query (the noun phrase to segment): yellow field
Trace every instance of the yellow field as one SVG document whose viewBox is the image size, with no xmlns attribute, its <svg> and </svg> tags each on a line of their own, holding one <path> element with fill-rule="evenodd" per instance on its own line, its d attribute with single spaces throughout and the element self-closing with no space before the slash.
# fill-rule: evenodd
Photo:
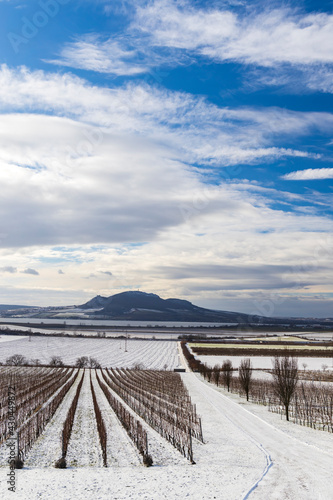
<svg viewBox="0 0 333 500">
<path fill-rule="evenodd" d="M 254 341 L 261 342 L 259 341 L 272 342 L 302 342 L 306 343 L 307 342 L 311 342 L 311 340 L 307 340 L 294 336 L 276 336 L 272 337 L 260 337 L 256 338 L 250 337 L 246 338 L 246 340 L 250 341 Z"/>
</svg>

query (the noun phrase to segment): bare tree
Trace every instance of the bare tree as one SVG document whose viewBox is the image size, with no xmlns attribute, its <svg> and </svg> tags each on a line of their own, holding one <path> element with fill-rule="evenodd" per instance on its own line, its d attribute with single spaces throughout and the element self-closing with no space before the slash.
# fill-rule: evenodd
<svg viewBox="0 0 333 500">
<path fill-rule="evenodd" d="M 52 355 L 50 362 L 50 366 L 61 367 L 65 366 L 64 365 L 64 364 L 61 357 L 59 356 L 54 355 L 53 357 Z"/>
<path fill-rule="evenodd" d="M 227 387 L 228 392 L 230 391 L 230 387 L 233 373 L 233 369 L 232 362 L 228 359 L 229 360 L 225 360 L 222 365 L 222 376 L 224 385 Z"/>
<path fill-rule="evenodd" d="M 88 366 L 89 360 L 87 356 L 83 356 L 76 359 L 76 361 L 75 366 L 79 368 L 84 368 Z"/>
<path fill-rule="evenodd" d="M 251 385 L 252 379 L 252 366 L 250 358 L 244 358 L 246 359 L 242 359 L 239 368 L 239 377 L 240 383 L 242 388 L 246 394 L 247 402 L 249 399 L 249 393 Z"/>
<path fill-rule="evenodd" d="M 30 360 L 30 364 L 34 366 L 38 366 L 42 364 L 41 363 L 40 359 L 36 358 L 34 358 Z"/>
<path fill-rule="evenodd" d="M 213 369 L 209 367 L 207 367 L 206 376 L 209 383 L 211 382 L 212 377 L 213 373 Z"/>
<path fill-rule="evenodd" d="M 28 364 L 28 361 L 23 355 L 19 354 L 15 354 L 6 359 L 6 364 L 8 365 L 12 365 L 19 366 Z"/>
<path fill-rule="evenodd" d="M 94 358 L 90 357 L 88 361 L 88 366 L 91 368 L 101 368 L 101 364 Z"/>
<path fill-rule="evenodd" d="M 220 365 L 216 364 L 213 369 L 213 375 L 214 381 L 217 386 L 219 386 L 220 374 L 221 376 L 221 370 Z"/>
<path fill-rule="evenodd" d="M 287 356 L 280 358 L 276 356 L 273 361 L 273 384 L 274 390 L 276 394 L 280 399 L 285 408 L 286 416 L 286 420 L 289 421 L 289 409 L 290 403 L 294 394 L 298 381 L 298 368 L 297 359 Z"/>
</svg>

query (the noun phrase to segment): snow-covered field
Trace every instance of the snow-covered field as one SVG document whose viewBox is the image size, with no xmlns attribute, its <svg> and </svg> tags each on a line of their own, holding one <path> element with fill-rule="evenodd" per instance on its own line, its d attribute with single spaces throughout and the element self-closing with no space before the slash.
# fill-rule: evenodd
<svg viewBox="0 0 333 500">
<path fill-rule="evenodd" d="M 196 464 L 192 465 L 154 431 L 149 430 L 149 440 L 155 466 L 145 469 L 141 464 L 136 450 L 114 416 L 93 377 L 93 383 L 105 422 L 112 438 L 108 444 L 109 467 L 102 467 L 98 444 L 87 375 L 83 387 L 73 428 L 73 439 L 67 457 L 73 465 L 64 471 L 53 468 L 51 462 L 58 458 L 60 437 L 59 430 L 75 392 L 75 386 L 71 389 L 51 421 L 30 452 L 23 469 L 16 471 L 17 489 L 15 494 L 7 490 L 6 475 L 9 469 L 5 466 L 0 468 L 0 499 L 37 500 L 105 499 L 130 500 L 136 499 L 155 500 L 165 499 L 224 500 L 331 500 L 333 496 L 332 466 L 333 462 L 333 435 L 328 433 L 288 423 L 277 414 L 269 413 L 266 407 L 249 403 L 235 394 L 230 394 L 203 381 L 199 375 L 191 373 L 182 373 L 183 379 L 202 419 L 204 444 L 193 439 L 194 460 Z M 56 450 L 55 457 L 50 453 L 52 449 Z M 162 346 L 163 342 L 150 342 Z M 118 357 L 124 354 L 119 348 Z"/>
<path fill-rule="evenodd" d="M 0 343 L 14 341 L 22 339 L 26 338 L 24 337 L 26 336 L 9 335 L 0 335 Z"/>
<path fill-rule="evenodd" d="M 301 357 L 298 357 L 298 368 L 303 371 L 305 363 L 305 370 L 322 370 L 322 365 L 327 365 L 327 369 L 333 369 L 333 358 Z M 196 356 L 195 357 L 205 363 L 209 366 L 213 367 L 217 364 L 222 366 L 223 362 L 228 359 L 231 361 L 234 368 L 238 368 L 242 359 L 250 356 Z M 263 370 L 268 369 L 272 369 L 272 357 L 262 356 L 251 356 L 250 357 L 253 368 Z"/>
<path fill-rule="evenodd" d="M 191 465 L 179 455 L 172 464 L 172 453 L 168 462 L 160 458 L 152 468 L 147 469 L 137 464 L 125 465 L 123 454 L 121 464 L 111 464 L 109 468 L 83 466 L 64 470 L 33 468 L 28 467 L 17 471 L 17 490 L 15 495 L 6 491 L 6 469 L 1 469 L 1 498 L 34 499 L 119 499 L 182 499 L 209 500 L 214 498 L 224 500 L 249 499 L 265 500 L 269 499 L 282 500 L 330 500 L 333 494 L 332 466 L 333 460 L 333 435 L 287 423 L 278 416 L 270 413 L 267 409 L 241 400 L 236 395 L 226 396 L 222 389 L 218 391 L 190 372 L 182 375 L 197 408 L 202 417 L 205 445 L 194 441 L 194 455 L 197 465 Z M 88 449 L 94 429 L 84 437 L 80 448 Z M 126 435 L 116 437 L 118 445 L 126 447 Z M 133 461 L 134 449 L 128 452 L 128 462 Z M 87 410 L 80 416 L 89 421 L 90 415 Z M 162 456 L 169 451 L 163 450 Z"/>
<path fill-rule="evenodd" d="M 112 338 L 126 335 L 130 338 L 150 338 L 167 339 L 174 338 L 176 341 L 182 330 L 172 329 L 163 329 L 153 328 L 146 329 L 143 327 L 137 329 L 135 328 L 126 328 L 125 324 L 116 329 L 110 329 L 106 326 L 102 330 L 101 328 L 97 329 L 92 326 L 89 328 L 83 328 L 73 325 L 71 329 L 66 329 L 63 325 L 59 324 L 59 326 L 51 329 L 43 327 L 43 323 L 41 326 L 24 326 L 12 324 L 0 323 L 0 335 L 2 331 L 19 330 L 27 334 L 32 333 L 39 333 L 50 336 L 62 334 L 70 335 L 90 336 L 99 337 L 102 333 L 107 338 Z"/>
<path fill-rule="evenodd" d="M 167 369 L 172 370 L 179 365 L 177 345 L 177 341 L 149 340 L 140 340 L 128 339 L 127 341 L 119 339 L 105 339 L 101 338 L 95 339 L 87 338 L 35 337 L 20 337 L 15 341 L 4 343 L 0 345 L 0 362 L 4 362 L 9 357 L 15 354 L 22 354 L 28 359 L 39 359 L 41 363 L 48 363 L 53 355 L 60 356 L 65 364 L 75 364 L 76 359 L 82 356 L 93 357 L 104 367 L 133 367 L 136 363 L 140 363 L 145 367 L 151 369 Z"/>
</svg>

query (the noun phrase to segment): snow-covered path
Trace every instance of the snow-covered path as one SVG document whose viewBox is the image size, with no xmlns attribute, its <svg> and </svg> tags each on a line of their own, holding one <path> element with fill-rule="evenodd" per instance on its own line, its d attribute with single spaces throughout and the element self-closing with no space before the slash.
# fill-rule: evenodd
<svg viewBox="0 0 333 500">
<path fill-rule="evenodd" d="M 66 458 L 68 467 L 85 467 L 90 466 L 99 467 L 103 467 L 102 452 L 97 427 L 90 384 L 90 371 L 86 370 L 83 383 L 80 394 L 74 420 Z"/>
<path fill-rule="evenodd" d="M 243 498 L 248 498 L 260 500 L 288 500 L 327 500 L 333 498 L 333 483 L 332 479 L 333 455 L 333 444 L 332 436 L 326 434 L 326 440 L 319 439 L 316 444 L 308 443 L 305 432 L 298 433 L 300 437 L 296 437 L 295 433 L 288 433 L 249 411 L 245 408 L 219 392 L 214 387 L 202 382 L 195 374 L 184 374 L 183 377 L 189 388 L 193 399 L 196 394 L 200 393 L 214 410 L 220 413 L 221 417 L 228 420 L 238 430 L 237 434 L 247 436 L 262 454 L 266 462 L 264 467 L 258 463 L 258 470 L 257 479 L 247 491 Z M 287 426 L 294 426 L 290 422 Z M 323 434 L 319 430 L 315 433 Z M 326 443 L 325 447 L 320 443 Z"/>
<path fill-rule="evenodd" d="M 247 493 L 261 476 L 263 471 L 267 468 L 267 456 L 260 446 L 245 432 L 235 424 L 232 414 L 228 415 L 225 411 L 225 399 L 221 394 L 205 384 L 193 373 L 183 373 L 182 378 L 189 391 L 192 401 L 197 407 L 197 412 L 202 418 L 202 425 L 205 444 L 193 441 L 194 458 L 199 469 L 210 463 L 209 480 L 211 487 L 220 492 L 219 498 L 245 498 Z M 224 496 L 226 491 L 230 491 L 229 496 Z"/>
</svg>

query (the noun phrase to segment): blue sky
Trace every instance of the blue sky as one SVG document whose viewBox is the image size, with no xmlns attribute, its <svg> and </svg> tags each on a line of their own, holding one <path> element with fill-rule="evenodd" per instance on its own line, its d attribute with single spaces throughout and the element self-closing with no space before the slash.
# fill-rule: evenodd
<svg viewBox="0 0 333 500">
<path fill-rule="evenodd" d="M 108 295 L 130 289 L 157 293 L 162 296 L 184 298 L 206 307 L 277 316 L 333 316 L 332 254 L 333 120 L 332 106 L 333 80 L 333 2 L 302 2 L 91 0 L 0 0 L 0 174 L 1 178 L 0 277 L 0 302 L 45 305 L 79 303 L 97 294 Z"/>
</svg>

